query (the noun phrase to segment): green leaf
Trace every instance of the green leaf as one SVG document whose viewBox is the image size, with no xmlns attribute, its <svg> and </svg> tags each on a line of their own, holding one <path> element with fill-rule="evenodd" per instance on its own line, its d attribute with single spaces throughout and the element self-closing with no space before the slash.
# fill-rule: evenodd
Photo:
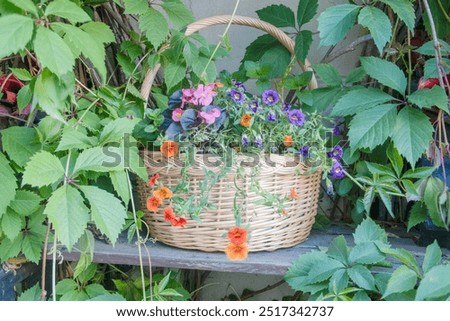
<svg viewBox="0 0 450 321">
<path fill-rule="evenodd" d="M 41 187 L 53 184 L 60 181 L 64 177 L 65 171 L 58 157 L 50 153 L 45 151 L 40 152 L 35 154 L 30 160 L 25 168 L 22 185 L 28 184 L 34 187 Z"/>
<path fill-rule="evenodd" d="M 124 297 L 121 295 L 117 293 L 107 293 L 109 294 L 98 295 L 100 296 L 93 297 L 87 301 L 126 301 Z"/>
<path fill-rule="evenodd" d="M 71 279 L 63 279 L 56 284 L 56 292 L 62 294 L 66 292 L 72 291 L 77 289 L 78 287 L 78 285 L 75 280 Z"/>
<path fill-rule="evenodd" d="M 424 44 L 419 48 L 415 50 L 414 51 L 423 55 L 430 56 L 435 56 L 435 51 L 434 42 L 435 41 L 431 40 Z M 441 46 L 440 50 L 442 55 L 445 56 L 449 55 L 450 51 L 450 46 L 448 43 L 441 39 L 439 39 L 439 42 Z"/>
<path fill-rule="evenodd" d="M 276 46 L 280 45 L 279 41 L 269 34 L 264 35 L 260 36 L 253 41 L 250 45 L 246 47 L 246 49 L 243 60 L 241 62 L 255 61 L 255 62 L 260 60 L 264 54 L 266 52 L 270 49 Z"/>
<path fill-rule="evenodd" d="M 443 110 L 448 113 L 450 113 L 448 107 L 448 97 L 445 91 L 441 86 L 435 86 L 430 89 L 426 88 L 418 90 L 408 96 L 408 101 L 413 104 L 417 105 L 419 108 L 430 107 L 435 106 Z"/>
<path fill-rule="evenodd" d="M 346 91 L 339 87 L 328 87 L 323 88 L 319 88 L 315 89 L 310 92 L 313 100 L 312 105 L 314 112 L 320 112 L 335 104 L 337 100 L 341 98 L 346 92 Z M 301 95 L 297 94 L 297 96 L 302 97 Z"/>
<path fill-rule="evenodd" d="M 2 152 L 0 152 L 0 182 L 2 182 L 0 185 L 0 219 L 5 212 L 7 207 L 14 199 L 16 194 L 17 184 L 16 178 L 13 171 L 10 166 L 8 161 Z"/>
<path fill-rule="evenodd" d="M 345 83 L 347 84 L 351 84 L 357 82 L 359 82 L 366 74 L 366 73 L 363 67 L 358 67 L 350 71 L 346 78 Z"/>
<path fill-rule="evenodd" d="M 308 274 L 307 278 L 307 282 L 313 284 L 323 281 L 329 278 L 338 270 L 344 268 L 344 265 L 340 262 L 331 258 L 327 258 L 316 263 L 312 266 Z"/>
<path fill-rule="evenodd" d="M 22 167 L 26 164 L 32 155 L 41 149 L 41 145 L 37 143 L 38 139 L 37 138 L 36 131 L 34 128 L 13 126 L 8 128 L 1 131 L 2 141 L 2 146 L 4 151 L 8 154 L 9 158 L 15 162 L 18 165 Z"/>
<path fill-rule="evenodd" d="M 414 255 L 410 252 L 402 248 L 394 249 L 387 247 L 385 247 L 379 246 L 380 251 L 381 251 L 386 254 L 391 256 L 404 264 L 416 272 L 417 275 L 420 275 L 420 269 L 416 259 Z"/>
<path fill-rule="evenodd" d="M 375 7 L 369 6 L 365 6 L 360 12 L 358 18 L 358 23 L 364 27 L 369 28 L 370 34 L 373 38 L 376 45 L 381 55 L 383 53 L 383 49 L 390 39 L 392 35 L 392 26 L 390 21 L 388 17 L 384 12 L 379 9 Z"/>
<path fill-rule="evenodd" d="M 55 230 L 57 236 L 61 243 L 67 247 L 70 253 L 73 246 L 83 234 L 88 222 L 90 219 L 88 208 L 84 205 L 84 201 L 79 191 L 73 187 L 68 185 L 64 185 L 59 188 L 53 193 L 49 199 L 46 207 L 44 213 L 52 224 Z"/>
<path fill-rule="evenodd" d="M 147 38 L 155 49 L 159 48 L 161 44 L 165 41 L 169 33 L 169 27 L 167 22 L 163 15 L 158 11 L 150 7 L 139 19 L 139 24 L 140 28 L 145 34 Z"/>
<path fill-rule="evenodd" d="M 107 72 L 105 62 L 105 49 L 102 43 L 97 41 L 93 38 L 86 32 L 79 28 L 68 24 L 60 23 L 54 23 L 53 28 L 61 30 L 65 33 L 64 39 L 67 39 L 72 48 L 76 48 L 75 50 L 82 53 L 85 57 L 89 59 L 97 70 L 103 81 L 105 82 L 107 77 Z"/>
<path fill-rule="evenodd" d="M 31 103 L 32 97 L 32 92 L 29 85 L 26 85 L 20 89 L 17 95 L 17 105 L 20 113 Z"/>
<path fill-rule="evenodd" d="M 363 199 L 364 209 L 368 215 L 370 213 L 370 209 L 372 205 L 375 195 L 375 188 L 372 186 L 365 191 L 365 193 Z"/>
<path fill-rule="evenodd" d="M 439 179 L 435 177 L 430 177 L 427 182 L 423 196 L 423 200 L 429 212 L 429 215 L 434 225 L 441 227 L 446 228 L 446 225 L 441 214 L 442 209 L 439 200 L 441 193 L 445 192 L 444 187 L 444 183 Z"/>
<path fill-rule="evenodd" d="M 406 266 L 401 266 L 395 270 L 392 275 L 387 284 L 386 290 L 383 294 L 383 298 L 384 298 L 394 293 L 402 293 L 413 289 L 417 282 L 417 274 Z"/>
<path fill-rule="evenodd" d="M 392 135 L 392 138 L 394 145 L 398 150 L 407 160 L 412 166 L 414 168 L 416 162 L 426 150 L 429 144 L 433 139 L 432 135 L 434 130 L 427 116 L 421 111 L 408 106 L 406 106 L 398 114 Z"/>
<path fill-rule="evenodd" d="M 436 62 L 436 58 L 431 58 L 426 61 L 424 65 L 424 79 L 435 78 L 437 78 L 439 75 L 437 68 Z M 443 69 L 446 74 L 450 73 L 450 59 L 444 58 L 442 58 L 442 63 L 441 65 Z"/>
<path fill-rule="evenodd" d="M 436 240 L 431 244 L 432 245 L 427 246 L 422 266 L 424 273 L 428 272 L 434 267 L 441 263 L 442 259 L 442 252 Z"/>
<path fill-rule="evenodd" d="M 310 47 L 312 43 L 312 32 L 308 30 L 301 30 L 297 35 L 295 39 L 295 48 L 294 48 L 297 59 L 303 63 L 305 63 L 305 61 L 308 55 Z"/>
<path fill-rule="evenodd" d="M 11 258 L 16 257 L 17 257 L 21 250 L 22 242 L 22 238 L 23 237 L 19 236 L 17 238 L 12 241 L 7 238 L 3 239 L 0 243 L 0 261 L 3 262 Z"/>
<path fill-rule="evenodd" d="M 262 20 L 270 23 L 277 27 L 295 27 L 295 19 L 294 12 L 288 7 L 282 4 L 278 5 L 272 5 L 256 11 L 258 18 Z"/>
<path fill-rule="evenodd" d="M 88 136 L 80 130 L 78 130 L 72 127 L 65 127 L 56 151 L 64 151 L 68 150 L 75 149 L 81 150 L 89 148 L 98 143 L 96 137 L 90 137 Z"/>
<path fill-rule="evenodd" d="M 90 298 L 99 297 L 97 296 L 105 295 L 109 295 L 109 293 L 102 285 L 98 284 L 91 284 L 87 286 L 84 289 Z"/>
<path fill-rule="evenodd" d="M 126 206 L 128 206 L 130 199 L 130 194 L 128 184 L 127 173 L 124 171 L 112 171 L 114 172 L 110 172 L 110 176 L 114 189 L 117 193 L 120 198 L 122 199 Z"/>
<path fill-rule="evenodd" d="M 115 36 L 109 26 L 104 23 L 95 21 L 96 22 L 90 22 L 83 24 L 80 28 L 90 35 L 95 41 L 100 42 L 104 44 L 113 43 L 115 42 Z"/>
<path fill-rule="evenodd" d="M 281 45 L 278 44 L 272 48 L 265 52 L 261 58 L 260 63 L 262 69 L 266 68 L 269 72 L 261 78 L 267 78 L 265 79 L 260 79 L 266 81 L 271 78 L 281 77 L 285 74 L 290 62 L 292 58 L 288 50 Z"/>
<path fill-rule="evenodd" d="M 197 57 L 192 63 L 192 67 L 193 71 L 197 76 L 198 78 L 203 80 L 207 83 L 211 83 L 215 81 L 217 73 L 216 67 L 214 62 L 209 62 L 209 58 L 205 57 Z M 206 71 L 205 69 L 206 65 L 207 66 Z M 201 74 L 204 72 L 205 71 L 205 74 Z"/>
<path fill-rule="evenodd" d="M 42 198 L 33 192 L 25 190 L 18 190 L 16 193 L 15 199 L 10 203 L 10 207 L 18 214 L 24 216 L 29 216 L 33 213 L 39 209 Z"/>
<path fill-rule="evenodd" d="M 10 68 L 10 71 L 20 80 L 25 81 L 29 81 L 32 79 L 32 75 L 31 74 L 27 69 L 21 68 Z"/>
<path fill-rule="evenodd" d="M 417 290 L 416 299 L 417 301 L 428 300 L 435 300 L 441 298 L 447 298 L 450 293 L 450 265 L 440 265 L 432 268 L 425 275 Z"/>
<path fill-rule="evenodd" d="M 349 259 L 350 263 L 357 263 L 364 264 L 368 265 L 375 264 L 384 260 L 385 256 L 381 253 L 375 244 L 370 242 L 365 242 L 356 245 L 350 252 Z"/>
<path fill-rule="evenodd" d="M 57 0 L 50 2 L 45 11 L 45 15 L 48 16 L 52 15 L 56 16 L 61 17 L 68 20 L 73 24 L 86 22 L 91 20 L 88 14 L 81 8 L 73 2 L 68 0 Z"/>
<path fill-rule="evenodd" d="M 390 6 L 392 9 L 398 16 L 404 22 L 411 32 L 414 32 L 415 20 L 415 13 L 413 3 L 409 0 L 378 0 Z"/>
<path fill-rule="evenodd" d="M 86 171 L 107 172 L 115 170 L 120 169 L 123 161 L 123 154 L 119 148 L 115 147 L 94 147 L 89 149 L 84 150 L 78 157 L 75 164 L 73 171 L 74 176 L 82 171 Z"/>
<path fill-rule="evenodd" d="M 391 197 L 385 190 L 380 187 L 381 188 L 377 188 L 376 191 L 378 194 L 378 195 L 382 201 L 392 218 L 395 218 L 395 215 L 392 208 L 392 202 Z"/>
<path fill-rule="evenodd" d="M 139 155 L 139 151 L 137 147 L 131 147 L 129 150 L 129 163 L 125 165 L 134 173 L 140 177 L 144 182 L 148 182 L 148 173 L 146 169 L 146 167 L 143 161 L 140 157 Z"/>
<path fill-rule="evenodd" d="M 11 14 L 0 17 L 0 43 L 5 44 L 0 47 L 0 58 L 3 58 L 15 53 L 25 48 L 28 43 L 31 39 L 33 34 L 34 26 L 34 22 L 30 17 L 26 17 L 21 15 Z"/>
<path fill-rule="evenodd" d="M 321 80 L 324 81 L 327 86 L 341 86 L 342 84 L 342 80 L 341 76 L 338 71 L 333 65 L 329 64 L 316 64 L 312 66 L 314 70 Z"/>
<path fill-rule="evenodd" d="M 119 118 L 109 122 L 104 128 L 100 136 L 100 144 L 103 145 L 113 142 L 119 142 L 123 141 L 126 135 L 131 135 L 135 126 L 140 121 L 136 118 L 132 119 L 125 117 L 123 118 Z"/>
<path fill-rule="evenodd" d="M 125 7 L 125 14 L 144 14 L 149 7 L 147 2 L 146 1 L 138 0 L 123 0 Z"/>
<path fill-rule="evenodd" d="M 12 241 L 17 237 L 18 237 L 22 228 L 22 223 L 23 221 L 21 216 L 9 208 L 8 208 L 4 214 L 3 214 L 1 223 L 1 227 L 4 234 L 8 239 Z"/>
<path fill-rule="evenodd" d="M 58 76 L 61 76 L 73 70 L 75 62 L 75 58 L 73 55 L 71 50 L 60 36 L 56 33 L 44 27 L 38 27 L 34 41 L 34 46 L 37 58 L 38 58 L 42 66 L 47 68 Z"/>
<path fill-rule="evenodd" d="M 298 5 L 297 14 L 297 21 L 299 28 L 309 21 L 316 15 L 318 7 L 318 0 L 301 0 Z"/>
<path fill-rule="evenodd" d="M 171 21 L 175 26 L 176 28 L 180 29 L 191 23 L 195 21 L 195 18 L 185 4 L 179 0 L 167 0 L 160 4 L 169 17 Z"/>
<path fill-rule="evenodd" d="M 397 176 L 398 177 L 400 177 L 403 169 L 404 164 L 403 159 L 398 151 L 394 146 L 393 144 L 390 144 L 387 150 L 387 155 L 390 161 Z"/>
<path fill-rule="evenodd" d="M 76 289 L 77 290 L 73 290 L 66 292 L 64 292 L 60 299 L 60 301 L 85 301 L 89 299 L 89 298 L 85 291 Z"/>
<path fill-rule="evenodd" d="M 320 33 L 320 46 L 327 46 L 334 45 L 341 41 L 345 37 L 347 33 L 354 25 L 359 11 L 362 7 L 352 4 L 343 4 L 329 7 L 322 13 L 318 19 L 319 24 L 318 29 Z"/>
<path fill-rule="evenodd" d="M 172 63 L 168 62 L 164 67 L 164 73 L 166 86 L 167 86 L 169 90 L 174 87 L 178 84 L 185 78 L 186 74 L 186 66 L 182 64 L 182 65 Z"/>
<path fill-rule="evenodd" d="M 114 245 L 120 233 L 125 222 L 125 218 L 127 217 L 127 211 L 121 202 L 114 195 L 94 186 L 79 186 L 84 195 L 88 200 L 90 205 L 92 218 L 97 228 L 110 239 L 113 245 Z"/>
<path fill-rule="evenodd" d="M 17 300 L 20 301 L 39 301 L 41 297 L 41 289 L 38 282 L 32 287 L 21 293 Z"/>
<path fill-rule="evenodd" d="M 42 238 L 36 235 L 32 234 L 25 234 L 22 244 L 22 251 L 25 256 L 28 260 L 37 264 L 38 264 L 42 257 L 42 247 L 43 243 Z"/>
<path fill-rule="evenodd" d="M 327 251 L 328 256 L 337 260 L 344 264 L 348 264 L 349 249 L 345 238 L 342 234 L 334 239 L 333 240 L 330 245 Z"/>
<path fill-rule="evenodd" d="M 380 82 L 380 83 L 397 91 L 404 96 L 406 89 L 407 84 L 407 80 L 405 75 L 398 66 L 391 62 L 375 57 L 360 57 L 361 63 L 368 75 Z"/>
<path fill-rule="evenodd" d="M 334 107 L 331 114 L 333 116 L 343 116 L 352 115 L 385 103 L 394 99 L 393 97 L 376 88 L 358 88 L 350 91 L 341 98 Z"/>
<path fill-rule="evenodd" d="M 347 269 L 347 272 L 351 280 L 359 287 L 368 290 L 374 290 L 375 288 L 375 280 L 369 269 L 362 265 L 357 264 Z"/>
<path fill-rule="evenodd" d="M 329 291 L 335 294 L 338 294 L 348 287 L 349 279 L 347 272 L 343 269 L 340 269 L 335 272 L 332 276 L 329 281 Z"/>
<path fill-rule="evenodd" d="M 371 219 L 367 217 L 355 230 L 355 232 L 353 233 L 355 244 L 360 244 L 366 242 L 380 241 L 383 243 L 387 243 L 387 236 L 386 232 Z"/>
<path fill-rule="evenodd" d="M 419 179 L 426 178 L 432 175 L 436 168 L 432 167 L 418 167 L 420 168 L 410 169 L 403 174 L 402 178 L 413 179 Z"/>
<path fill-rule="evenodd" d="M 397 105 L 393 104 L 384 104 L 369 109 L 356 114 L 353 118 L 349 126 L 348 136 L 352 150 L 366 148 L 373 149 L 377 146 L 383 144 L 391 134 L 394 127 L 397 114 Z"/>
<path fill-rule="evenodd" d="M 32 0 L 7 0 L 11 3 L 23 10 L 31 13 L 35 16 L 37 17 L 39 16 L 38 13 L 36 5 L 34 4 Z"/>
<path fill-rule="evenodd" d="M 296 291 L 306 291 L 306 290 L 310 284 L 307 280 L 308 275 L 312 267 L 318 263 L 328 259 L 327 254 L 323 252 L 313 251 L 299 256 L 293 263 L 289 268 L 287 272 L 284 277 L 285 281 Z"/>
<path fill-rule="evenodd" d="M 365 162 L 365 166 L 366 165 L 368 170 L 373 174 L 378 174 L 384 176 L 389 176 L 395 178 L 396 176 L 392 169 L 390 167 L 383 165 L 375 163 L 369 162 Z"/>
</svg>

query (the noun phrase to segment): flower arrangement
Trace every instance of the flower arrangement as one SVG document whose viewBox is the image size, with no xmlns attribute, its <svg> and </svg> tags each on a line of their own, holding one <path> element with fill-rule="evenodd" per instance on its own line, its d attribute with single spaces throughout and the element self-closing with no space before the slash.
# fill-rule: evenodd
<svg viewBox="0 0 450 321">
<path fill-rule="evenodd" d="M 158 173 L 149 179 L 148 186 L 152 188 L 152 194 L 147 200 L 147 209 L 154 214 L 163 208 L 165 222 L 180 229 L 186 226 L 188 217 L 198 221 L 201 210 L 215 207 L 208 200 L 208 191 L 232 169 L 230 165 L 217 172 L 205 170 L 206 177 L 200 191 L 202 195 L 196 203 L 189 189 L 187 169 L 192 165 L 190 154 L 225 155 L 251 154 L 258 156 L 275 154 L 289 157 L 297 164 L 301 162 L 312 168 L 321 168 L 328 185 L 332 185 L 327 174 L 339 179 L 345 176 L 340 160 L 342 156 L 342 149 L 339 145 L 332 148 L 327 147 L 328 139 L 334 131 L 323 124 L 328 120 L 318 113 L 307 113 L 302 111 L 300 102 L 288 102 L 283 100 L 284 92 L 267 88 L 260 97 L 247 93 L 244 83 L 234 80 L 222 83 L 201 84 L 196 87 L 178 90 L 171 95 L 168 106 L 162 113 L 165 119 L 161 127 L 160 139 L 155 142 L 164 158 L 169 159 L 182 155 L 183 168 L 180 183 L 173 189 L 166 188 Z M 233 209 L 236 222 L 223 237 L 228 237 L 229 243 L 224 250 L 230 260 L 243 260 L 248 256 L 251 227 L 242 225 L 237 199 L 246 196 L 238 191 Z M 258 165 L 251 169 L 252 189 L 258 193 L 265 205 L 270 206 L 281 215 L 286 215 L 285 204 L 300 197 L 296 188 L 287 189 L 283 195 L 269 195 L 258 184 Z M 237 166 L 237 172 L 241 171 L 243 166 Z"/>
</svg>

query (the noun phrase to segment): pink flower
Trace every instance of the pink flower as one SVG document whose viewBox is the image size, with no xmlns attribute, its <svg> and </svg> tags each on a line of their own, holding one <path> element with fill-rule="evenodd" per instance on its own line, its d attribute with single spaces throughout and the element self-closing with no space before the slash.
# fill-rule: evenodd
<svg viewBox="0 0 450 321">
<path fill-rule="evenodd" d="M 200 84 L 193 94 L 196 99 L 198 99 L 198 103 L 203 106 L 207 106 L 211 104 L 213 100 L 213 97 L 217 95 L 217 93 L 213 90 L 215 89 L 215 85 L 214 84 L 204 85 Z"/>
<path fill-rule="evenodd" d="M 210 125 L 214 123 L 219 116 L 220 118 L 221 112 L 218 108 L 214 108 L 209 112 L 202 112 L 204 111 L 199 112 L 199 117 L 202 121 L 208 125 Z"/>
<path fill-rule="evenodd" d="M 181 108 L 177 108 L 173 111 L 172 116 L 172 120 L 175 122 L 180 122 L 182 114 L 183 114 L 183 110 Z"/>
<path fill-rule="evenodd" d="M 194 89 L 190 88 L 188 89 L 182 89 L 182 99 L 181 97 L 182 103 L 181 108 L 183 108 L 185 103 L 191 104 L 198 105 L 198 101 L 196 97 L 194 97 Z"/>
</svg>

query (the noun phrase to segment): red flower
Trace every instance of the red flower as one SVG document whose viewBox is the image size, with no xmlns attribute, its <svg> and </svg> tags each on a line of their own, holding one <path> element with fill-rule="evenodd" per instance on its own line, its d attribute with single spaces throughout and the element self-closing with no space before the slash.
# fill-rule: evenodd
<svg viewBox="0 0 450 321">
<path fill-rule="evenodd" d="M 152 187 L 156 185 L 158 180 L 160 177 L 159 173 L 157 173 L 157 174 L 150 178 L 149 178 L 148 182 L 148 186 Z"/>
<path fill-rule="evenodd" d="M 152 212 L 157 212 L 158 210 L 159 205 L 163 204 L 162 203 L 162 199 L 154 196 L 147 199 L 147 209 Z"/>
<path fill-rule="evenodd" d="M 163 155 L 168 158 L 170 158 L 174 156 L 178 153 L 178 150 L 179 148 L 177 143 L 173 141 L 169 140 L 167 140 L 161 145 L 160 150 Z"/>
<path fill-rule="evenodd" d="M 164 210 L 164 217 L 165 221 L 170 222 L 172 226 L 177 227 L 184 227 L 187 223 L 186 219 L 182 217 L 176 217 L 176 216 L 171 207 L 166 207 Z"/>
<path fill-rule="evenodd" d="M 299 198 L 299 196 L 295 189 L 293 188 L 291 188 L 290 191 L 290 199 L 292 200 L 296 199 L 295 200 Z"/>
<path fill-rule="evenodd" d="M 170 222 L 177 217 L 175 215 L 172 208 L 170 207 L 166 207 L 164 210 L 164 219 L 169 222 Z"/>
<path fill-rule="evenodd" d="M 153 192 L 153 196 L 157 197 L 161 199 L 167 199 L 172 197 L 173 196 L 173 192 L 168 188 L 166 187 L 161 187 Z"/>
<path fill-rule="evenodd" d="M 239 245 L 231 243 L 229 243 L 226 248 L 225 252 L 229 260 L 244 260 L 247 258 L 248 254 L 248 247 L 246 243 Z"/>
<path fill-rule="evenodd" d="M 421 78 L 419 80 L 418 89 L 422 89 L 426 88 L 429 89 L 435 86 L 435 85 L 439 85 L 439 79 L 437 78 L 431 78 L 427 79 Z M 447 79 L 450 83 L 450 74 L 447 75 Z M 444 85 L 446 85 L 445 81 L 444 80 Z"/>
<path fill-rule="evenodd" d="M 184 227 L 187 223 L 186 219 L 182 217 L 175 217 L 171 222 L 172 226 L 177 227 Z"/>
<path fill-rule="evenodd" d="M 22 87 L 24 87 L 24 84 L 12 74 L 8 74 L 10 75 L 6 75 L 0 76 L 0 84 L 1 92 L 7 95 L 2 99 L 7 103 L 12 104 L 16 104 L 17 100 L 17 94 Z"/>
<path fill-rule="evenodd" d="M 231 243 L 238 245 L 241 245 L 247 241 L 247 230 L 239 227 L 233 227 L 227 234 L 227 235 Z"/>
</svg>

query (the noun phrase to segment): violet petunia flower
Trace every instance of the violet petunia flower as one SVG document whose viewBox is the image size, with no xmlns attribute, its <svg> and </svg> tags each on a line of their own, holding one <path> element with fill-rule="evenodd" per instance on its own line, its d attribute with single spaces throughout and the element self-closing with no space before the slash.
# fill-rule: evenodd
<svg viewBox="0 0 450 321">
<path fill-rule="evenodd" d="M 276 113 L 272 111 L 270 111 L 267 116 L 267 121 L 272 123 L 276 122 L 277 118 Z"/>
<path fill-rule="evenodd" d="M 302 155 L 304 157 L 308 157 L 309 155 L 309 147 L 306 145 L 303 146 L 299 149 L 298 154 Z"/>
<path fill-rule="evenodd" d="M 258 112 L 259 106 L 259 104 L 257 100 L 255 100 L 251 101 L 248 105 L 249 109 L 254 113 Z"/>
<path fill-rule="evenodd" d="M 332 132 L 334 136 L 336 136 L 340 135 L 340 130 L 338 126 L 337 125 L 333 127 Z"/>
<path fill-rule="evenodd" d="M 305 117 L 302 111 L 298 109 L 294 110 L 289 111 L 288 116 L 289 122 L 297 126 L 301 126 L 304 124 L 305 118 Z"/>
<path fill-rule="evenodd" d="M 248 146 L 249 142 L 249 140 L 248 136 L 244 134 L 242 137 L 242 145 L 244 146 Z"/>
<path fill-rule="evenodd" d="M 255 139 L 254 144 L 255 142 L 255 146 L 261 149 L 262 149 L 264 144 L 263 145 L 263 141 L 261 137 L 259 136 L 258 135 Z"/>
<path fill-rule="evenodd" d="M 172 120 L 175 122 L 180 122 L 181 118 L 182 115 L 184 111 L 180 108 L 176 108 L 172 113 Z"/>
<path fill-rule="evenodd" d="M 275 104 L 279 101 L 279 94 L 274 90 L 271 89 L 264 91 L 262 95 L 262 99 L 265 104 L 271 106 Z"/>
<path fill-rule="evenodd" d="M 345 171 L 339 161 L 335 160 L 333 164 L 330 172 L 333 177 L 337 179 L 341 179 L 345 177 Z"/>
<path fill-rule="evenodd" d="M 229 93 L 230 97 L 232 98 L 234 102 L 238 103 L 242 103 L 244 101 L 245 97 L 245 96 L 241 91 L 235 90 L 231 90 Z"/>
<path fill-rule="evenodd" d="M 341 159 L 343 155 L 343 150 L 341 146 L 337 145 L 331 150 L 331 151 L 327 153 L 327 156 L 332 159 L 337 160 L 337 161 Z"/>
<path fill-rule="evenodd" d="M 282 111 L 286 113 L 290 110 L 291 106 L 288 102 L 284 102 L 283 106 Z"/>
<path fill-rule="evenodd" d="M 243 83 L 243 82 L 235 80 L 236 79 L 232 79 L 231 82 L 234 87 L 243 91 L 247 90 L 246 89 Z"/>
</svg>

